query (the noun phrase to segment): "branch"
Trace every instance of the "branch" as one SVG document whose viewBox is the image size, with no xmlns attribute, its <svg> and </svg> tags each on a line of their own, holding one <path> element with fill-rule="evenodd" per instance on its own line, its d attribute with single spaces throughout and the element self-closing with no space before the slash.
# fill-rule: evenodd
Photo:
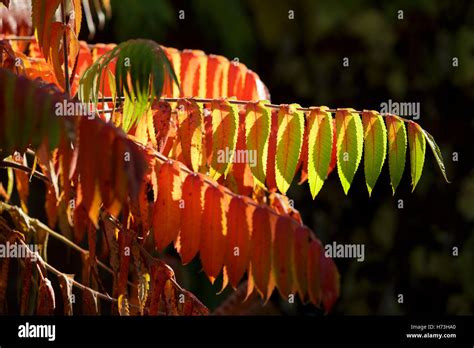
<svg viewBox="0 0 474 348">
<path fill-rule="evenodd" d="M 10 215 L 15 214 L 19 215 L 23 220 L 28 228 L 32 228 L 35 232 L 39 231 L 44 232 L 50 235 L 54 238 L 62 242 L 71 248 L 77 251 L 82 254 L 86 255 L 90 254 L 88 250 L 82 248 L 61 234 L 54 231 L 40 221 L 25 214 L 19 207 L 10 205 L 0 201 L 0 213 L 3 211 L 7 211 Z M 102 268 L 114 276 L 114 271 L 101 261 L 96 259 L 97 264 Z M 128 280 L 128 284 L 133 287 L 137 286 L 129 281 Z"/>
</svg>

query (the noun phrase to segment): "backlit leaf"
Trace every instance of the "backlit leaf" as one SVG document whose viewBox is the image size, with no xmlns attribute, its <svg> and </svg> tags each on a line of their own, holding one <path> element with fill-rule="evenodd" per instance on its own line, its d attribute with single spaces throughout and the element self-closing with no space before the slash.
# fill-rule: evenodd
<svg viewBox="0 0 474 348">
<path fill-rule="evenodd" d="M 204 205 L 204 210 L 202 218 L 200 248 L 200 256 L 202 263 L 203 269 L 213 283 L 219 274 L 222 268 L 225 256 L 226 230 L 226 226 L 224 206 L 224 193 L 218 187 L 208 186 L 205 192 Z"/>
<path fill-rule="evenodd" d="M 181 196 L 181 186 L 180 171 L 178 162 L 167 161 L 161 165 L 158 175 L 158 193 L 154 208 L 153 217 L 153 227 L 156 249 L 162 250 L 177 238 L 179 232 L 181 212 L 180 204 Z"/>
<path fill-rule="evenodd" d="M 393 116 L 386 116 L 386 122 L 388 133 L 389 169 L 393 193 L 393 195 L 402 177 L 405 165 L 406 156 L 407 138 L 404 122 L 399 117 Z"/>
<path fill-rule="evenodd" d="M 426 146 L 426 142 L 424 134 L 422 129 L 416 122 L 410 121 L 407 126 L 408 132 L 408 138 L 410 154 L 410 163 L 412 183 L 412 190 L 414 190 L 421 176 L 423 168 L 425 156 Z"/>
<path fill-rule="evenodd" d="M 385 160 L 387 143 L 387 133 L 383 119 L 381 115 L 374 111 L 364 111 L 362 115 L 362 119 L 364 130 L 364 168 L 367 188 L 370 196 L 373 189 L 382 169 L 383 164 Z"/>
<path fill-rule="evenodd" d="M 330 113 L 324 111 L 328 107 L 321 107 L 311 111 L 307 117 L 307 126 L 309 130 L 308 137 L 308 180 L 313 200 L 320 190 L 328 174 L 332 151 L 333 143 L 333 122 Z"/>
<path fill-rule="evenodd" d="M 362 157 L 363 141 L 363 126 L 359 115 L 353 112 L 353 109 L 338 109 L 336 113 L 337 152 L 337 164 L 339 177 L 345 193 L 347 194 Z"/>
<path fill-rule="evenodd" d="M 300 106 L 296 104 L 286 105 L 281 106 L 278 115 L 278 127 L 276 151 L 275 176 L 277 186 L 281 193 L 285 194 L 292 182 L 295 172 L 302 146 L 304 127 L 304 116 L 302 112 L 295 109 Z"/>
<path fill-rule="evenodd" d="M 182 189 L 182 197 L 184 206 L 181 210 L 181 221 L 180 244 L 180 248 L 179 252 L 181 256 L 182 263 L 187 264 L 192 260 L 199 250 L 202 225 L 202 221 L 204 190 L 204 183 L 201 177 L 196 174 L 189 174 L 184 181 Z"/>
<path fill-rule="evenodd" d="M 210 170 L 210 177 L 216 181 L 221 175 L 226 175 L 229 169 L 233 159 L 236 146 L 238 131 L 238 122 L 239 120 L 237 107 L 225 100 L 215 100 L 211 103 L 212 131 L 212 158 Z"/>
<path fill-rule="evenodd" d="M 242 197 L 236 196 L 231 199 L 227 216 L 227 242 L 225 263 L 229 280 L 233 287 L 236 289 L 247 268 L 249 261 L 251 226 L 251 216 L 252 210 L 250 206 L 246 203 Z"/>
<path fill-rule="evenodd" d="M 256 155 L 256 161 L 255 166 L 250 166 L 252 172 L 255 179 L 258 184 L 264 186 L 266 175 L 269 139 L 271 119 L 271 113 L 269 109 L 264 106 L 265 101 L 260 101 L 258 102 L 246 104 L 245 109 L 246 144 L 248 152 L 253 151 Z"/>
</svg>

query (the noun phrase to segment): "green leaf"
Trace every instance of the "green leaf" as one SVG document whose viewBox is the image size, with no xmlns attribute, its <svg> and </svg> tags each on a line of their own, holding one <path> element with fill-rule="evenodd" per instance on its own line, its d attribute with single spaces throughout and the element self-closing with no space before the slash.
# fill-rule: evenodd
<svg viewBox="0 0 474 348">
<path fill-rule="evenodd" d="M 405 165 L 407 141 L 407 136 L 404 124 L 404 121 L 397 116 L 386 116 L 386 123 L 388 131 L 389 159 L 389 169 L 393 194 L 395 194 L 396 189 L 402 177 Z"/>
<path fill-rule="evenodd" d="M 361 161 L 363 148 L 363 128 L 360 116 L 351 109 L 338 109 L 336 113 L 337 151 L 337 158 L 338 174 L 345 193 L 347 195 L 349 189 L 356 171 Z"/>
<path fill-rule="evenodd" d="M 308 135 L 308 180 L 312 197 L 314 199 L 322 187 L 325 179 L 327 178 L 331 157 L 333 142 L 333 124 L 331 114 L 325 111 L 328 108 L 324 106 L 311 111 L 307 117 L 307 126 L 309 130 Z"/>
<path fill-rule="evenodd" d="M 451 183 L 450 182 L 447 177 L 444 163 L 441 152 L 439 148 L 431 134 L 429 134 L 426 130 L 422 130 L 425 137 L 437 161 L 439 167 L 447 183 Z"/>
<path fill-rule="evenodd" d="M 275 175 L 277 187 L 281 193 L 285 194 L 290 186 L 295 174 L 303 142 L 304 122 L 304 117 L 303 112 L 295 110 L 300 107 L 298 104 L 292 104 L 290 105 L 281 105 L 278 114 L 278 128 L 277 137 L 276 158 Z"/>
<path fill-rule="evenodd" d="M 231 167 L 233 159 L 237 141 L 239 117 L 237 107 L 235 104 L 231 104 L 226 100 L 213 100 L 211 104 L 212 130 L 212 159 L 209 174 L 212 179 L 216 180 L 222 175 L 226 176 L 228 171 Z"/>
<path fill-rule="evenodd" d="M 150 106 L 155 97 L 160 97 L 162 92 L 165 73 L 169 74 L 176 84 L 178 84 L 177 78 L 167 57 L 163 52 L 162 48 L 156 43 L 150 40 L 141 40 L 130 40 L 122 43 L 101 57 L 85 71 L 79 83 L 79 97 L 81 101 L 86 103 L 92 101 L 96 108 L 99 97 L 100 82 L 108 73 L 108 65 L 113 59 L 117 59 L 115 69 L 115 92 L 118 97 L 126 96 L 136 105 L 129 114 L 129 118 L 123 122 L 123 126 L 126 131 L 135 125 Z"/>
<path fill-rule="evenodd" d="M 252 173 L 257 184 L 264 187 L 265 183 L 267 163 L 271 118 L 271 111 L 263 105 L 268 101 L 259 101 L 257 102 L 249 102 L 245 107 L 245 111 L 246 115 L 245 119 L 246 123 L 246 142 L 248 151 L 254 151 L 256 154 L 256 166 L 250 166 Z"/>
<path fill-rule="evenodd" d="M 364 130 L 364 169 L 367 187 L 369 195 L 370 196 L 382 169 L 385 160 L 387 147 L 387 133 L 383 119 L 381 115 L 374 111 L 364 111 L 362 115 L 362 119 Z"/>
<path fill-rule="evenodd" d="M 421 176 L 423 168 L 425 156 L 426 146 L 426 141 L 423 132 L 421 128 L 416 122 L 410 121 L 407 126 L 408 132 L 408 139 L 410 154 L 411 173 L 412 181 L 412 190 L 413 192 Z"/>
</svg>

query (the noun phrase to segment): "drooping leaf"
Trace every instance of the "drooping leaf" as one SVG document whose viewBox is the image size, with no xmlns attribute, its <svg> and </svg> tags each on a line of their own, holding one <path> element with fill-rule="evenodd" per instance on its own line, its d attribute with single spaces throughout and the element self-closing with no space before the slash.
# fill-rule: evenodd
<svg viewBox="0 0 474 348">
<path fill-rule="evenodd" d="M 209 54 L 207 58 L 207 65 L 206 88 L 206 98 L 216 98 L 225 97 L 227 94 L 227 73 L 229 66 L 229 61 L 223 56 Z"/>
<path fill-rule="evenodd" d="M 333 259 L 326 257 L 324 253 L 320 253 L 320 267 L 321 275 L 320 273 L 321 283 L 321 298 L 326 314 L 330 311 L 339 297 L 340 289 L 340 277 L 336 266 Z"/>
<path fill-rule="evenodd" d="M 233 159 L 236 146 L 238 131 L 238 111 L 236 105 L 231 104 L 226 100 L 215 100 L 211 103 L 212 131 L 212 159 L 209 173 L 211 178 L 216 180 L 222 175 L 226 176 Z"/>
<path fill-rule="evenodd" d="M 270 274 L 273 261 L 272 248 L 272 240 L 273 240 L 269 213 L 266 207 L 257 207 L 253 213 L 252 224 L 252 230 L 250 254 L 252 273 L 252 278 L 256 287 L 262 296 L 266 299 L 269 295 Z"/>
<path fill-rule="evenodd" d="M 268 146 L 267 171 L 266 169 L 266 184 L 268 189 L 272 192 L 276 191 L 277 187 L 276 181 L 275 166 L 276 158 L 277 138 L 278 128 L 279 130 L 278 123 L 278 114 L 277 110 L 272 110 L 271 117 L 271 127 Z"/>
<path fill-rule="evenodd" d="M 446 174 L 446 170 L 441 152 L 432 135 L 425 130 L 423 130 L 423 133 L 427 142 L 432 150 L 434 156 L 436 160 L 444 178 L 447 183 L 451 183 L 448 179 Z"/>
<path fill-rule="evenodd" d="M 353 112 L 353 109 L 338 109 L 336 113 L 337 152 L 337 164 L 339 177 L 345 193 L 347 195 L 349 189 L 356 171 L 360 163 L 362 157 L 363 141 L 363 126 L 359 115 Z"/>
<path fill-rule="evenodd" d="M 203 107 L 194 101 L 194 100 L 191 99 L 187 100 L 180 100 L 178 103 L 178 131 L 184 158 L 184 163 L 194 171 L 198 172 L 203 163 L 205 156 L 203 143 L 204 123 L 202 108 Z"/>
<path fill-rule="evenodd" d="M 263 105 L 267 102 L 265 101 L 260 101 L 258 102 L 250 103 L 246 104 L 245 109 L 246 144 L 249 152 L 253 151 L 256 155 L 256 165 L 250 167 L 253 174 L 254 178 L 259 185 L 264 186 L 266 175 L 268 151 L 269 140 L 271 119 L 271 111 Z"/>
<path fill-rule="evenodd" d="M 306 118 L 308 131 L 308 157 L 307 161 L 308 165 L 308 179 L 311 193 L 314 199 L 320 190 L 328 174 L 332 151 L 333 143 L 333 124 L 331 114 L 324 111 L 327 107 L 313 109 Z"/>
<path fill-rule="evenodd" d="M 386 116 L 386 122 L 388 133 L 389 169 L 393 193 L 393 195 L 402 177 L 405 165 L 406 156 L 407 138 L 406 132 L 403 120 L 396 116 Z"/>
<path fill-rule="evenodd" d="M 98 226 L 99 210 L 101 202 L 100 193 L 100 189 L 98 185 L 99 170 L 98 166 L 98 162 L 90 160 L 89 156 L 96 151 L 95 141 L 100 133 L 101 127 L 96 127 L 103 125 L 98 125 L 91 121 L 84 119 L 82 119 L 80 123 L 79 136 L 79 147 L 77 148 L 79 152 L 78 159 L 78 168 L 80 175 L 81 194 L 78 197 L 78 205 L 82 202 L 91 220 L 95 224 L 96 228 Z"/>
<path fill-rule="evenodd" d="M 189 174 L 184 181 L 182 188 L 182 197 L 184 206 L 181 212 L 180 251 L 181 259 L 183 264 L 187 264 L 192 260 L 199 250 L 200 246 L 200 234 L 202 227 L 202 221 L 204 190 L 204 183 L 201 177 L 196 174 Z"/>
<path fill-rule="evenodd" d="M 304 127 L 304 116 L 302 112 L 295 109 L 300 106 L 296 104 L 284 105 L 280 107 L 278 114 L 278 127 L 276 151 L 275 174 L 276 182 L 277 186 L 281 193 L 285 194 L 292 182 L 296 169 L 302 146 Z"/>
<path fill-rule="evenodd" d="M 100 310 L 97 292 L 93 291 L 89 288 L 85 288 L 84 290 L 83 288 L 83 293 L 82 314 L 84 315 L 91 316 L 95 316 L 99 315 Z"/>
<path fill-rule="evenodd" d="M 72 289 L 73 288 L 72 281 L 74 277 L 74 275 L 61 274 L 58 277 L 59 282 L 63 299 L 63 301 L 64 315 L 68 316 L 72 316 L 73 314 L 73 302 L 74 304 Z"/>
<path fill-rule="evenodd" d="M 246 145 L 246 114 L 245 110 L 239 110 L 239 120 L 237 141 L 234 159 L 230 173 L 226 179 L 235 181 L 237 187 L 233 189 L 231 184 L 224 184 L 234 192 L 246 196 L 251 196 L 254 189 L 254 176 L 252 173 L 251 168 L 256 166 L 258 160 L 256 151 L 249 150 Z"/>
<path fill-rule="evenodd" d="M 309 254 L 308 252 L 309 246 L 309 231 L 307 227 L 302 226 L 298 226 L 294 232 L 294 239 L 293 262 L 292 260 L 293 267 L 295 287 L 299 294 L 301 301 L 304 301 L 308 286 L 308 281 L 307 266 Z"/>
<path fill-rule="evenodd" d="M 367 188 L 370 196 L 373 189 L 382 169 L 383 164 L 385 160 L 387 143 L 387 133 L 383 119 L 381 115 L 374 111 L 364 111 L 362 115 L 362 119 L 364 130 L 364 168 Z"/>
<path fill-rule="evenodd" d="M 408 132 L 408 140 L 410 152 L 410 163 L 412 183 L 412 191 L 414 190 L 421 176 L 423 168 L 425 156 L 426 146 L 426 142 L 425 137 L 421 128 L 416 122 L 410 121 L 407 126 Z"/>
<path fill-rule="evenodd" d="M 310 300 L 314 305 L 319 306 L 321 299 L 321 291 L 322 293 L 320 276 L 321 272 L 321 258 L 324 257 L 324 253 L 323 248 L 320 242 L 314 240 L 309 243 L 307 265 L 307 287 L 308 295 Z"/>
<path fill-rule="evenodd" d="M 181 96 L 186 97 L 204 97 L 205 93 L 206 85 L 205 81 L 206 77 L 206 69 L 207 57 L 202 50 L 183 50 L 181 53 L 180 78 L 181 82 Z"/>
<path fill-rule="evenodd" d="M 225 247 L 227 230 L 225 218 L 224 203 L 224 194 L 219 187 L 208 186 L 205 192 L 204 205 L 204 210 L 202 218 L 200 248 L 200 256 L 204 272 L 207 274 L 212 283 L 218 276 L 222 268 L 225 256 Z"/>
<path fill-rule="evenodd" d="M 276 284 L 282 296 L 286 298 L 292 293 L 294 282 L 293 266 L 294 250 L 294 226 L 291 218 L 284 216 L 280 216 L 277 221 L 275 231 L 273 250 L 273 269 Z"/>
<path fill-rule="evenodd" d="M 56 306 L 55 301 L 55 296 L 53 288 L 51 283 L 49 279 L 45 278 L 41 278 L 39 288 L 38 294 L 37 305 L 36 315 L 42 316 L 45 315 L 54 315 L 54 310 Z"/>
<path fill-rule="evenodd" d="M 233 287 L 236 289 L 248 266 L 249 260 L 251 225 L 251 218 L 252 210 L 250 206 L 244 202 L 244 198 L 236 196 L 231 199 L 227 216 L 227 241 L 225 263 L 229 280 Z"/>
<path fill-rule="evenodd" d="M 166 246 L 177 238 L 179 231 L 181 212 L 180 204 L 181 194 L 181 186 L 180 171 L 178 162 L 166 162 L 161 165 L 158 175 L 158 193 L 154 208 L 153 217 L 153 227 L 156 249 L 163 250 Z"/>
</svg>

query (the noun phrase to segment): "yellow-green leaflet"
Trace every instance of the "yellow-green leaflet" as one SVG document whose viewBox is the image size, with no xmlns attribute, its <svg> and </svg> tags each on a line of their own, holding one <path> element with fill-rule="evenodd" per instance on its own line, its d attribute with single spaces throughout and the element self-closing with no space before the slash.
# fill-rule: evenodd
<svg viewBox="0 0 474 348">
<path fill-rule="evenodd" d="M 364 111 L 362 115 L 362 119 L 364 131 L 364 169 L 367 187 L 369 195 L 370 196 L 373 189 L 382 169 L 386 157 L 387 137 L 387 133 L 383 119 L 381 115 L 374 111 Z"/>
<path fill-rule="evenodd" d="M 337 160 L 338 174 L 345 194 L 347 194 L 356 171 L 361 161 L 363 148 L 363 128 L 360 116 L 351 109 L 338 109 L 336 113 L 337 148 Z"/>
<path fill-rule="evenodd" d="M 281 193 L 285 194 L 290 186 L 296 171 L 296 169 L 302 146 L 304 127 L 304 117 L 303 112 L 295 110 L 301 106 L 295 104 L 289 105 L 281 105 L 278 114 L 278 128 L 276 152 L 276 158 L 275 175 L 277 187 Z"/>
<path fill-rule="evenodd" d="M 406 156 L 407 138 L 406 132 L 403 120 L 396 116 L 386 116 L 386 123 L 388 131 L 389 157 L 389 169 L 393 194 L 394 194 L 403 174 Z"/>
<path fill-rule="evenodd" d="M 426 141 L 421 128 L 416 122 L 410 121 L 407 126 L 408 130 L 408 137 L 410 156 L 411 173 L 412 183 L 412 191 L 414 190 L 421 176 L 423 168 L 425 156 L 426 146 Z"/>
<path fill-rule="evenodd" d="M 250 167 L 256 183 L 264 187 L 266 174 L 268 151 L 268 144 L 270 132 L 271 114 L 270 110 L 263 105 L 267 102 L 265 101 L 261 101 L 257 102 L 249 102 L 245 107 L 245 111 L 246 115 L 245 119 L 246 135 L 246 143 L 248 151 L 253 151 L 257 154 L 256 161 L 256 165 Z"/>
<path fill-rule="evenodd" d="M 238 131 L 237 133 L 239 119 L 237 106 L 229 103 L 227 100 L 214 100 L 211 104 L 212 130 L 212 159 L 209 174 L 212 179 L 216 180 L 222 175 L 226 176 L 228 171 L 231 167 L 230 164 L 232 163 L 236 146 Z"/>
<path fill-rule="evenodd" d="M 311 111 L 307 117 L 308 129 L 309 129 L 308 138 L 308 180 L 313 200 L 322 187 L 325 179 L 326 179 L 331 159 L 333 136 L 333 124 L 331 114 L 325 111 L 328 107 L 321 107 Z"/>
<path fill-rule="evenodd" d="M 437 161 L 439 167 L 446 181 L 446 182 L 450 183 L 450 182 L 447 177 L 446 172 L 445 166 L 443 160 L 440 149 L 439 148 L 431 134 L 426 131 L 427 130 L 422 130 L 426 140 L 428 143 Z"/>
</svg>

